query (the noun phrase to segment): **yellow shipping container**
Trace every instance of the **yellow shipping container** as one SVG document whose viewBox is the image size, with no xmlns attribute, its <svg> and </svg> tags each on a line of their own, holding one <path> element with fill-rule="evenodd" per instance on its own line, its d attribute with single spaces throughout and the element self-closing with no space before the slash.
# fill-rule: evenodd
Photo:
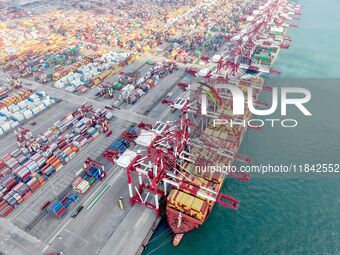
<svg viewBox="0 0 340 255">
<path fill-rule="evenodd" d="M 194 197 L 186 193 L 182 192 L 183 194 L 183 195 L 180 201 L 180 205 L 187 209 L 190 209 L 194 199 Z"/>
<path fill-rule="evenodd" d="M 200 199 L 196 198 L 195 198 L 192 204 L 192 209 L 198 211 L 200 211 L 204 203 L 204 201 Z"/>
</svg>

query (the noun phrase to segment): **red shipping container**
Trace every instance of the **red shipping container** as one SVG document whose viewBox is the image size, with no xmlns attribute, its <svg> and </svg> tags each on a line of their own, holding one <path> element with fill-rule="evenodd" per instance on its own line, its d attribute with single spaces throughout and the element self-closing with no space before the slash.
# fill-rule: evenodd
<svg viewBox="0 0 340 255">
<path fill-rule="evenodd" d="M 40 172 L 42 172 L 43 173 L 46 169 L 50 167 L 50 165 L 49 164 L 45 164 L 45 165 L 41 167 Z"/>
<path fill-rule="evenodd" d="M 27 192 L 23 197 L 22 196 L 23 200 L 25 200 L 31 196 L 32 195 L 32 191 Z"/>
<path fill-rule="evenodd" d="M 58 210 L 58 212 L 56 214 L 57 218 L 61 218 L 65 215 L 67 208 L 63 206 Z"/>
<path fill-rule="evenodd" d="M 2 161 L 0 161 L 0 171 L 5 168 L 6 168 L 6 164 Z"/>
<path fill-rule="evenodd" d="M 14 209 L 13 207 L 9 206 L 7 207 L 1 211 L 0 210 L 0 215 L 3 217 L 5 217 L 9 215 Z"/>
<path fill-rule="evenodd" d="M 34 183 L 35 184 L 31 184 L 30 187 L 29 185 L 31 192 L 35 192 L 40 186 L 38 184 Z"/>
<path fill-rule="evenodd" d="M 8 154 L 7 154 L 3 156 L 1 160 L 3 162 L 9 161 L 8 160 L 12 157 Z"/>
<path fill-rule="evenodd" d="M 1 211 L 8 206 L 10 205 L 5 201 L 3 199 L 0 203 L 0 211 Z"/>
</svg>

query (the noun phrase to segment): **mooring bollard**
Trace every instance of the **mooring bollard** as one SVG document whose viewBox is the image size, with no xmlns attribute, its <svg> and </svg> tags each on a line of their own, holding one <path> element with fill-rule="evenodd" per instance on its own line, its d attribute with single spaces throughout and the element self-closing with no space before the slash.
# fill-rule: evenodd
<svg viewBox="0 0 340 255">
<path fill-rule="evenodd" d="M 122 195 L 119 199 L 119 206 L 121 210 L 124 210 L 124 205 L 123 198 Z"/>
</svg>

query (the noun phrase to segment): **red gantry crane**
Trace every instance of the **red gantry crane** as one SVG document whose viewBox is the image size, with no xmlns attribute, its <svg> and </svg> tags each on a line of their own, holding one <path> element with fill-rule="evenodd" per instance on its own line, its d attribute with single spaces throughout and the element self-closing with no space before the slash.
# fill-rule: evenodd
<svg viewBox="0 0 340 255">
<path fill-rule="evenodd" d="M 179 110 L 180 114 L 179 119 L 173 122 L 158 122 L 153 126 L 142 123 L 139 125 L 140 133 L 137 138 L 133 137 L 135 143 L 146 148 L 144 153 L 139 151 L 126 150 L 116 162 L 120 166 L 125 168 L 127 173 L 130 199 L 131 204 L 139 203 L 152 209 L 159 215 L 160 211 L 160 202 L 168 195 L 169 189 L 169 185 L 173 188 L 181 189 L 190 194 L 201 197 L 233 209 L 237 209 L 239 204 L 237 200 L 231 197 L 204 186 L 201 186 L 195 183 L 188 177 L 188 173 L 183 172 L 182 166 L 185 161 L 196 161 L 203 164 L 209 163 L 207 158 L 197 157 L 190 154 L 190 148 L 194 146 L 202 151 L 207 151 L 211 153 L 219 152 L 221 156 L 226 156 L 233 160 L 238 160 L 249 163 L 252 161 L 249 157 L 239 154 L 233 153 L 219 144 L 206 140 L 202 142 L 192 138 L 192 128 L 196 129 L 200 128 L 198 123 L 194 124 L 189 116 L 194 116 L 197 112 L 192 110 L 188 99 L 179 98 L 175 101 L 169 99 L 163 100 L 163 103 Z M 251 179 L 248 174 L 237 171 L 229 176 L 244 181 Z"/>
</svg>

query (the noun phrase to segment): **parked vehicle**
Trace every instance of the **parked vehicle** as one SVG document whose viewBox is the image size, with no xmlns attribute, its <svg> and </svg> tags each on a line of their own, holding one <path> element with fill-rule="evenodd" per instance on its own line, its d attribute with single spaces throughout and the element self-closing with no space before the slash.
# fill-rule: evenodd
<svg viewBox="0 0 340 255">
<path fill-rule="evenodd" d="M 79 206 L 71 215 L 72 218 L 76 218 L 78 214 L 82 211 L 84 207 L 83 206 Z"/>
</svg>

